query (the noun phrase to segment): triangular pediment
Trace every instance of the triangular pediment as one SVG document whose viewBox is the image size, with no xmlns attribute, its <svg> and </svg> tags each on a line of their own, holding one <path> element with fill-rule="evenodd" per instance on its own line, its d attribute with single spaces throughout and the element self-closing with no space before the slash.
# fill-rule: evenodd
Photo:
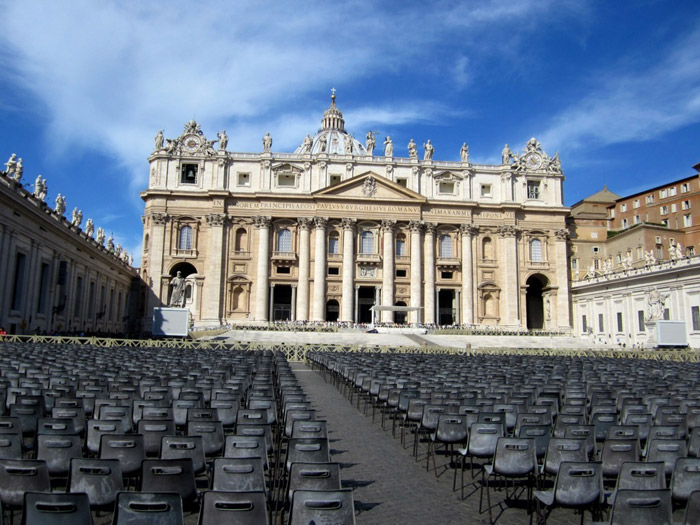
<svg viewBox="0 0 700 525">
<path fill-rule="evenodd" d="M 373 199 L 382 200 L 395 200 L 425 202 L 425 197 L 386 178 L 373 172 L 366 172 L 335 185 L 324 188 L 313 193 L 312 195 L 317 198 L 359 199 L 372 201 Z"/>
<path fill-rule="evenodd" d="M 462 181 L 464 177 L 462 175 L 455 173 L 451 171 L 441 171 L 433 175 L 433 179 L 437 181 L 444 182 L 458 182 Z"/>
</svg>

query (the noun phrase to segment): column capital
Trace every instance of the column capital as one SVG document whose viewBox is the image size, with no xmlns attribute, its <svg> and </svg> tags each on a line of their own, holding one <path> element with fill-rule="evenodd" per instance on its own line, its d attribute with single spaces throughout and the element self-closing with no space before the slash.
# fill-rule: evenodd
<svg viewBox="0 0 700 525">
<path fill-rule="evenodd" d="M 472 236 L 472 237 L 478 234 L 479 232 L 479 227 L 473 224 L 461 224 L 460 227 L 460 231 L 462 235 L 467 236 Z"/>
<path fill-rule="evenodd" d="M 357 219 L 351 218 L 343 218 L 341 221 L 342 226 L 344 230 L 348 230 L 352 231 L 356 228 Z"/>
<path fill-rule="evenodd" d="M 151 217 L 154 223 L 158 225 L 163 225 L 169 220 L 169 216 L 167 214 L 163 213 L 152 213 Z"/>
<path fill-rule="evenodd" d="M 425 225 L 425 230 L 427 234 L 431 234 L 434 235 L 439 224 L 430 222 L 426 222 Z"/>
<path fill-rule="evenodd" d="M 269 216 L 254 216 L 253 219 L 254 226 L 257 228 L 269 228 L 271 224 L 271 217 Z"/>
<path fill-rule="evenodd" d="M 213 226 L 223 226 L 227 219 L 227 216 L 224 214 L 208 214 L 205 218 L 207 223 L 210 227 Z"/>
<path fill-rule="evenodd" d="M 309 217 L 301 217 L 297 219 L 297 223 L 300 230 L 310 230 L 313 222 L 313 219 Z"/>
<path fill-rule="evenodd" d="M 416 232 L 420 233 L 424 228 L 424 222 L 419 220 L 411 220 L 413 221 L 409 221 L 408 226 L 410 231 L 412 232 Z"/>
<path fill-rule="evenodd" d="M 516 237 L 518 233 L 520 233 L 521 229 L 514 225 L 502 225 L 497 228 L 498 235 L 504 238 L 511 237 Z"/>
<path fill-rule="evenodd" d="M 325 230 L 326 227 L 328 222 L 328 218 L 322 217 L 314 217 L 313 222 L 314 220 L 314 225 L 316 229 L 321 229 Z"/>
<path fill-rule="evenodd" d="M 568 229 L 559 229 L 554 232 L 555 236 L 557 240 L 564 240 L 564 241 L 568 239 L 570 235 L 570 233 Z"/>
<path fill-rule="evenodd" d="M 396 226 L 397 221 L 393 219 L 382 219 L 381 226 L 382 231 L 385 232 L 393 232 Z"/>
</svg>

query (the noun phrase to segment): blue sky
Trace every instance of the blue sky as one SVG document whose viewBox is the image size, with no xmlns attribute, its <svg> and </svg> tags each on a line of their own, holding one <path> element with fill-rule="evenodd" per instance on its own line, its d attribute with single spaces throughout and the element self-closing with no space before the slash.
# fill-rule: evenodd
<svg viewBox="0 0 700 525">
<path fill-rule="evenodd" d="M 0 0 L 0 158 L 3 164 L 13 151 L 24 159 L 24 182 L 31 186 L 39 172 L 47 178 L 51 205 L 58 191 L 67 196 L 68 213 L 77 206 L 140 260 L 142 202 L 138 194 L 146 187 L 153 136 L 161 128 L 169 138 L 179 136 L 185 122 L 194 117 L 211 140 L 221 128 L 229 131 L 229 151 L 261 151 L 261 136 L 270 131 L 275 151 L 292 152 L 307 134 L 316 132 L 334 86 L 349 131 L 361 139 L 369 128 L 394 139 L 396 155 L 405 155 L 410 137 L 420 144 L 431 138 L 437 160 L 458 160 L 460 145 L 467 141 L 475 163 L 498 163 L 505 142 L 516 152 L 534 135 L 550 155 L 559 150 L 565 175 L 565 201 L 568 206 L 606 185 L 621 196 L 693 174 L 691 166 L 700 161 L 700 1 L 489 0 L 418 2 L 317 1 L 293 2 L 74 0 Z"/>
</svg>

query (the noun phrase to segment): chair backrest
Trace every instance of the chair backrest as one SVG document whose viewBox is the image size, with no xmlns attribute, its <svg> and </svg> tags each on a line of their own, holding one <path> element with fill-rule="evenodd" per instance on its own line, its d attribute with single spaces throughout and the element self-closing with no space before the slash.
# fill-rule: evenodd
<svg viewBox="0 0 700 525">
<path fill-rule="evenodd" d="M 72 435 L 79 434 L 72 419 L 62 419 L 51 417 L 45 417 L 37 419 L 37 434 L 66 435 Z"/>
<path fill-rule="evenodd" d="M 647 445 L 647 461 L 651 462 L 658 461 L 663 461 L 665 465 L 665 473 L 668 477 L 672 474 L 677 458 L 687 457 L 687 445 L 685 439 L 651 439 Z"/>
<path fill-rule="evenodd" d="M 318 438 L 328 438 L 327 427 L 327 422 L 315 420 L 311 421 L 307 420 L 295 420 L 293 423 L 291 438 L 313 437 Z"/>
<path fill-rule="evenodd" d="M 270 522 L 267 510 L 265 493 L 261 491 L 255 492 L 241 492 L 207 491 L 202 498 L 199 525 L 221 525 L 234 523 L 238 525 L 268 525 Z"/>
<path fill-rule="evenodd" d="M 692 492 L 700 489 L 700 458 L 677 458 L 671 479 L 670 487 L 672 491 L 674 500 L 685 501 L 689 499 Z"/>
<path fill-rule="evenodd" d="M 63 475 L 69 472 L 71 459 L 82 457 L 82 441 L 78 435 L 64 435 L 38 434 L 36 448 L 37 446 L 36 458 L 45 461 L 50 474 Z"/>
<path fill-rule="evenodd" d="M 260 491 L 265 492 L 264 464 L 262 458 L 215 458 L 213 464 L 212 484 L 211 486 L 212 490 L 220 491 L 243 492 L 255 492 Z"/>
<path fill-rule="evenodd" d="M 688 431 L 688 455 L 692 457 L 696 457 L 700 456 L 700 427 L 696 428 L 690 429 Z"/>
<path fill-rule="evenodd" d="M 293 463 L 291 466 L 288 483 L 288 491 L 287 498 L 291 502 L 292 494 L 295 490 L 337 490 L 341 488 L 340 467 L 339 463 Z"/>
<path fill-rule="evenodd" d="M 700 490 L 696 490 L 691 492 L 687 502 L 685 511 L 683 525 L 694 525 L 700 522 Z"/>
<path fill-rule="evenodd" d="M 611 476 L 616 477 L 619 473 L 621 466 L 624 462 L 638 462 L 640 457 L 639 445 L 637 441 L 629 440 L 606 440 L 603 444 L 601 455 L 601 459 L 603 464 L 603 472 L 604 476 Z"/>
<path fill-rule="evenodd" d="M 666 488 L 666 479 L 663 462 L 624 462 L 621 466 L 617 482 L 617 490 L 653 490 Z"/>
<path fill-rule="evenodd" d="M 99 459 L 119 459 L 123 475 L 128 476 L 136 475 L 140 471 L 141 463 L 145 458 L 144 439 L 142 435 L 136 434 L 128 434 L 124 435 L 112 434 L 103 434 L 100 440 Z"/>
<path fill-rule="evenodd" d="M 352 489 L 342 489 L 333 491 L 314 491 L 298 490 L 293 493 L 291 511 L 290 524 L 314 523 L 332 523 L 336 525 L 354 525 L 355 521 Z"/>
<path fill-rule="evenodd" d="M 310 421 L 316 419 L 316 411 L 304 409 L 305 410 L 288 410 L 285 414 L 285 421 L 284 432 L 286 437 L 291 437 L 294 421 L 299 420 L 305 420 Z M 239 423 L 242 422 L 239 417 Z"/>
<path fill-rule="evenodd" d="M 603 488 L 602 464 L 593 462 L 565 462 L 560 464 L 555 483 L 554 496 L 556 504 L 569 507 L 586 507 L 594 503 L 602 501 L 604 493 Z"/>
<path fill-rule="evenodd" d="M 467 450 L 469 455 L 476 457 L 485 458 L 492 457 L 495 453 L 498 439 L 504 435 L 504 429 L 502 423 L 477 423 L 473 423 L 469 435 Z"/>
<path fill-rule="evenodd" d="M 672 525 L 672 510 L 671 489 L 662 490 L 621 490 L 616 492 L 611 514 L 610 525 Z"/>
<path fill-rule="evenodd" d="M 87 430 L 86 435 L 86 447 L 89 452 L 93 454 L 98 454 L 100 449 L 101 436 L 105 434 L 118 434 L 118 426 L 115 420 L 110 421 L 95 419 L 91 419 L 86 422 L 86 426 Z"/>
<path fill-rule="evenodd" d="M 202 436 L 163 436 L 161 439 L 161 446 L 160 459 L 177 459 L 190 458 L 192 462 L 195 474 L 204 472 L 206 465 Z"/>
<path fill-rule="evenodd" d="M 168 435 L 172 436 L 176 436 L 176 428 L 174 420 L 154 420 L 141 418 L 138 422 L 137 427 L 138 434 L 144 435 L 144 447 L 146 456 L 158 456 L 160 451 L 161 441 L 162 436 Z"/>
<path fill-rule="evenodd" d="M 181 458 L 177 459 L 148 459 L 143 461 L 141 467 L 141 492 L 156 492 L 160 493 L 173 492 L 178 493 L 182 501 L 186 503 L 196 500 L 197 496 L 195 477 L 192 460 L 188 458 Z"/>
<path fill-rule="evenodd" d="M 239 406 L 239 402 L 237 398 L 235 400 L 217 399 L 213 399 L 210 403 L 211 408 L 217 410 L 218 416 L 224 427 L 231 427 L 236 423 Z"/>
<path fill-rule="evenodd" d="M 36 524 L 49 525 L 92 525 L 92 518 L 89 499 L 86 493 L 66 493 L 26 492 L 24 496 L 24 509 L 22 523 L 28 525 Z"/>
<path fill-rule="evenodd" d="M 120 492 L 117 497 L 117 502 L 114 515 L 113 525 L 130 525 L 140 523 L 157 523 L 161 525 L 184 525 L 184 518 L 181 497 L 176 493 Z"/>
<path fill-rule="evenodd" d="M 545 473 L 551 475 L 557 475 L 561 462 L 587 462 L 588 456 L 585 440 L 572 438 L 551 438 L 548 443 L 547 451 L 545 455 L 544 468 Z"/>
<path fill-rule="evenodd" d="M 9 434 L 0 434 L 0 459 L 9 459 L 22 460 L 22 449 L 23 439 L 21 433 L 12 434 L 8 433 Z"/>
<path fill-rule="evenodd" d="M 267 449 L 264 436 L 231 435 L 226 437 L 224 451 L 224 457 L 239 458 L 259 457 L 264 459 L 267 465 Z"/>
<path fill-rule="evenodd" d="M 613 425 L 608 428 L 606 439 L 617 439 L 622 440 L 626 439 L 631 440 L 640 440 L 639 431 L 639 427 L 635 425 Z"/>
<path fill-rule="evenodd" d="M 649 430 L 648 440 L 659 439 L 681 439 L 682 434 L 679 427 L 675 426 L 659 425 L 652 425 Z"/>
<path fill-rule="evenodd" d="M 523 476 L 529 474 L 535 473 L 537 465 L 535 439 L 523 438 L 500 437 L 497 442 L 497 445 L 493 463 L 495 473 L 507 476 Z"/>
<path fill-rule="evenodd" d="M 467 422 L 465 416 L 446 414 L 440 414 L 438 424 L 436 431 L 436 440 L 440 442 L 449 443 L 462 443 L 466 442 L 468 435 Z"/>
<path fill-rule="evenodd" d="M 285 464 L 288 473 L 292 463 L 302 462 L 303 463 L 329 463 L 330 459 L 328 439 L 322 438 L 293 438 L 289 439 Z"/>
<path fill-rule="evenodd" d="M 205 456 L 209 456 L 220 455 L 223 450 L 225 438 L 223 426 L 220 421 L 211 421 L 196 420 L 187 422 L 187 436 L 200 436 L 202 439 L 202 444 Z"/>
<path fill-rule="evenodd" d="M 0 460 L 0 500 L 2 504 L 12 507 L 22 507 L 25 492 L 47 492 L 51 491 L 49 473 L 45 460 Z"/>
<path fill-rule="evenodd" d="M 77 458 L 71 460 L 68 486 L 71 493 L 86 493 L 92 507 L 101 507 L 113 504 L 118 493 L 124 489 L 121 467 L 118 459 L 105 460 L 86 458 Z"/>
</svg>

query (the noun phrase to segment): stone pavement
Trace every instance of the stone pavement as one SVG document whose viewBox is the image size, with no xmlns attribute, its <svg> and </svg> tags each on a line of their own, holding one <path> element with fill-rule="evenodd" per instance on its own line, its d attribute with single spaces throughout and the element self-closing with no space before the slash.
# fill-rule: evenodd
<svg viewBox="0 0 700 525">
<path fill-rule="evenodd" d="M 365 415 L 318 372 L 311 370 L 305 363 L 291 363 L 292 368 L 317 411 L 317 418 L 328 422 L 332 461 L 341 463 L 341 476 L 344 486 L 354 488 L 357 524 L 417 524 L 488 523 L 488 512 L 479 514 L 479 493 L 475 485 L 465 488 L 465 494 L 472 492 L 463 502 L 458 492 L 452 492 L 452 470 L 446 471 L 444 467 L 449 458 L 440 454 L 437 460 L 439 478 L 425 469 L 427 445 L 421 444 L 417 463 L 412 456 L 413 435 L 407 437 L 405 449 L 400 441 L 398 430 L 396 438 L 392 438 L 390 422 L 386 431 L 381 429 L 381 417 L 372 423 L 371 410 Z M 497 524 L 530 524 L 530 517 L 523 506 L 508 508 L 498 516 Z M 556 510 L 547 522 L 552 524 L 577 522 L 580 518 L 571 511 Z M 503 501 L 503 492 L 499 491 L 492 499 L 493 504 Z M 494 506 L 494 519 L 502 509 Z M 465 484 L 470 476 L 465 471 Z"/>
</svg>

